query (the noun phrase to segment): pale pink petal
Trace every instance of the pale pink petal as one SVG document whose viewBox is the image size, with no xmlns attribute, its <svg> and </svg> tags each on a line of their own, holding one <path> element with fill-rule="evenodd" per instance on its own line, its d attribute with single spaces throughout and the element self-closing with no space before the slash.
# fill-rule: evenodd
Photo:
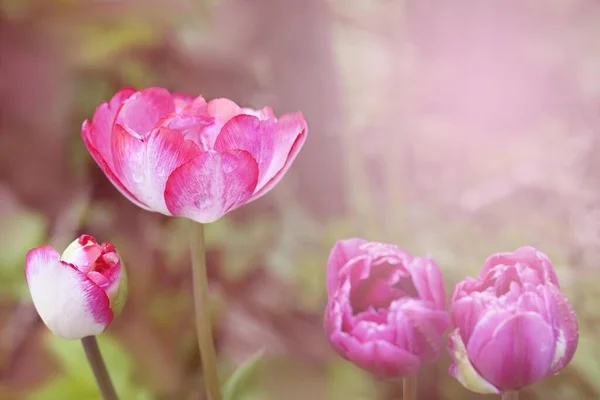
<svg viewBox="0 0 600 400">
<path fill-rule="evenodd" d="M 194 101 L 195 97 L 184 93 L 174 92 L 172 95 L 173 99 L 175 103 L 175 112 L 179 113 L 180 112 L 191 103 Z"/>
<path fill-rule="evenodd" d="M 179 132 L 164 128 L 155 130 L 143 140 L 138 137 L 132 132 L 119 125 L 115 125 L 113 136 L 113 151 L 115 162 L 115 170 L 118 175 L 131 191 L 154 211 L 170 215 L 164 200 L 166 182 L 170 174 L 179 166 L 198 155 L 200 151 L 195 143 L 184 138 Z"/>
<path fill-rule="evenodd" d="M 150 208 L 136 197 L 121 181 L 117 176 L 113 170 L 102 156 L 90 142 L 88 132 L 91 127 L 88 121 L 84 121 L 82 128 L 82 136 L 87 149 L 102 171 L 113 185 L 130 201 L 143 209 L 150 210 Z"/>
<path fill-rule="evenodd" d="M 165 193 L 165 197 L 167 208 L 173 215 L 186 217 L 201 223 L 207 223 L 215 221 L 230 211 L 245 204 L 252 194 L 256 185 L 258 174 L 258 168 L 256 162 L 248 152 L 241 150 L 232 150 L 219 153 L 214 151 L 204 152 L 173 171 L 167 182 Z"/>
<path fill-rule="evenodd" d="M 260 119 L 261 121 L 263 120 L 276 119 L 276 116 L 273 111 L 272 108 L 267 106 L 262 109 L 258 110 L 256 110 L 248 108 L 242 108 L 241 110 L 243 114 L 251 115 L 256 117 Z"/>
<path fill-rule="evenodd" d="M 167 115 L 176 111 L 175 102 L 172 96 L 166 89 L 160 88 L 149 88 L 135 93 L 124 102 L 118 112 L 115 123 L 130 129 L 143 137 L 147 136 L 155 126 L 157 122 Z"/>
<path fill-rule="evenodd" d="M 238 115 L 229 120 L 223 127 L 214 145 L 216 151 L 220 151 L 228 149 L 242 149 L 248 151 L 257 161 L 259 169 L 259 178 L 254 199 L 258 198 L 272 188 L 283 176 L 302 147 L 306 136 L 306 124 L 301 113 L 283 115 L 278 121 L 273 120 L 261 121 L 256 117 L 248 115 Z"/>
<path fill-rule="evenodd" d="M 210 115 L 214 117 L 218 120 L 225 122 L 237 115 L 242 114 L 242 109 L 234 102 L 228 99 L 224 98 L 219 98 L 208 101 L 208 111 Z"/>
<path fill-rule="evenodd" d="M 176 130 L 185 138 L 193 141 L 204 151 L 212 149 L 214 142 L 222 124 L 216 123 L 215 118 L 210 115 L 207 110 L 207 103 L 200 95 L 185 108 L 178 113 L 169 115 L 158 123 L 161 126 Z"/>
<path fill-rule="evenodd" d="M 105 292 L 78 270 L 72 266 L 60 261 L 60 256 L 58 252 L 49 246 L 31 249 L 26 256 L 26 278 L 35 308 L 43 321 L 53 333 L 66 339 L 78 339 L 103 332 L 113 319 L 113 312 L 110 308 L 108 298 Z"/>
<path fill-rule="evenodd" d="M 102 247 L 98 244 L 94 238 L 88 235 L 82 235 L 71 243 L 63 252 L 61 256 L 61 260 L 69 264 L 73 265 L 86 275 L 94 265 L 96 261 L 102 252 Z"/>
<path fill-rule="evenodd" d="M 259 184 L 252 199 L 253 201 L 265 194 L 270 190 L 280 181 L 291 166 L 301 149 L 306 139 L 307 129 L 306 123 L 301 113 L 283 115 L 274 125 L 270 126 L 273 122 L 269 121 L 263 122 L 262 135 L 272 135 L 271 139 L 263 138 L 262 142 L 263 146 L 262 151 L 262 164 L 260 168 L 261 175 Z"/>
<path fill-rule="evenodd" d="M 134 88 L 125 88 L 117 92 L 108 103 L 104 102 L 95 111 L 91 124 L 86 127 L 87 120 L 84 124 L 85 129 L 81 130 L 87 145 L 93 147 L 101 156 L 109 166 L 112 166 L 111 141 L 112 128 L 116 114 L 122 103 L 136 92 Z"/>
</svg>

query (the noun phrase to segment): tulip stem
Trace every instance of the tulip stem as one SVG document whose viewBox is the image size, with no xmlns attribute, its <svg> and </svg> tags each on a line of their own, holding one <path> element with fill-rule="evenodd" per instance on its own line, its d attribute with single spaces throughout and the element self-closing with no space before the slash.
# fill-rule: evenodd
<svg viewBox="0 0 600 400">
<path fill-rule="evenodd" d="M 404 377 L 403 382 L 403 400 L 417 400 L 417 374 Z"/>
<path fill-rule="evenodd" d="M 107 369 L 102 356 L 95 336 L 88 336 L 81 339 L 82 344 L 90 365 L 95 376 L 96 381 L 104 400 L 118 400 L 118 397 L 112 383 Z"/>
<path fill-rule="evenodd" d="M 201 357 L 204 380 L 205 390 L 210 400 L 220 400 L 222 399 L 217 371 L 216 356 L 212 332 L 206 263 L 204 237 L 204 229 L 203 224 L 192 222 L 190 248 L 191 252 L 193 287 L 195 310 L 197 338 Z"/>
<path fill-rule="evenodd" d="M 507 391 L 502 394 L 502 400 L 518 400 L 519 395 L 518 391 Z"/>
</svg>

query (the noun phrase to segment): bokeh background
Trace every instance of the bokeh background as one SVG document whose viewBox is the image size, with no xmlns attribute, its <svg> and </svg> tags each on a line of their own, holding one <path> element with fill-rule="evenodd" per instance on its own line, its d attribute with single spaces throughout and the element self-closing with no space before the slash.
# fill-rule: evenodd
<svg viewBox="0 0 600 400">
<path fill-rule="evenodd" d="M 558 270 L 563 289 L 575 306 L 581 326 L 580 348 L 568 369 L 522 392 L 522 399 L 600 399 L 600 308 L 600 136 L 600 2 L 587 0 L 0 0 L 0 400 L 99 399 L 80 344 L 53 338 L 34 312 L 24 280 L 23 261 L 28 248 L 47 242 L 61 248 L 83 231 L 116 244 L 127 264 L 130 288 L 129 304 L 99 341 L 119 391 L 125 400 L 201 400 L 201 366 L 195 341 L 186 222 L 137 209 L 114 189 L 87 153 L 80 138 L 81 122 L 91 117 L 96 106 L 124 86 L 161 86 L 210 98 L 227 97 L 250 107 L 273 106 L 277 113 L 301 110 L 309 121 L 309 137 L 302 153 L 282 183 L 268 195 L 207 227 L 208 259 L 220 369 L 225 379 L 244 361 L 263 348 L 266 355 L 248 377 L 241 400 L 318 400 L 401 399 L 401 383 L 377 381 L 336 356 L 328 345 L 322 329 L 326 259 L 334 240 L 354 236 L 395 243 L 417 255 L 433 255 L 442 267 L 449 291 L 463 276 L 476 274 L 488 254 L 533 244 L 551 256 Z M 479 399 L 447 376 L 448 356 L 420 371 L 420 399 Z"/>
</svg>

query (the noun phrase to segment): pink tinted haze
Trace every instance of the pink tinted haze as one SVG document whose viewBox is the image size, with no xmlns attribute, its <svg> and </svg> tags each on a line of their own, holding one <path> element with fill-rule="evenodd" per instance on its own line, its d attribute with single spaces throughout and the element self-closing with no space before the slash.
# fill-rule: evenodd
<svg viewBox="0 0 600 400">
<path fill-rule="evenodd" d="M 470 390 L 481 393 L 501 393 L 507 390 L 519 390 L 563 369 L 572 359 L 578 343 L 578 324 L 573 308 L 561 292 L 553 266 L 546 255 L 531 247 L 523 247 L 512 253 L 500 253 L 490 256 L 486 261 L 480 274 L 476 279 L 467 278 L 456 286 L 451 301 L 451 311 L 454 328 L 450 335 L 449 352 L 454 361 L 449 372 Z"/>
<path fill-rule="evenodd" d="M 99 334 L 106 329 L 122 306 L 126 289 L 121 266 L 121 260 L 114 247 L 108 243 L 98 244 L 94 238 L 88 235 L 83 235 L 76 240 L 60 255 L 56 250 L 49 246 L 34 248 L 27 253 L 25 264 L 26 278 L 34 306 L 43 321 L 55 335 L 68 339 L 79 339 L 87 336 Z"/>
<path fill-rule="evenodd" d="M 423 364 L 433 361 L 438 357 L 443 346 L 442 338 L 449 325 L 449 316 L 445 309 L 445 294 L 441 271 L 433 259 L 414 257 L 393 245 L 371 242 L 355 238 L 337 242 L 330 255 L 327 267 L 327 283 L 328 301 L 325 313 L 325 329 L 331 345 L 342 357 L 359 367 L 381 377 L 389 378 L 406 376 L 416 373 Z"/>
<path fill-rule="evenodd" d="M 244 109 L 227 99 L 215 99 L 207 102 L 204 98 L 171 93 L 161 88 L 150 88 L 139 91 L 127 88 L 120 91 L 108 102 L 98 107 L 91 122 L 86 120 L 82 127 L 82 137 L 91 155 L 115 187 L 132 202 L 145 209 L 169 215 L 183 216 L 202 223 L 215 221 L 228 212 L 265 194 L 279 182 L 291 165 L 306 139 L 307 125 L 301 113 L 285 114 L 277 118 L 269 106 L 260 110 Z"/>
</svg>

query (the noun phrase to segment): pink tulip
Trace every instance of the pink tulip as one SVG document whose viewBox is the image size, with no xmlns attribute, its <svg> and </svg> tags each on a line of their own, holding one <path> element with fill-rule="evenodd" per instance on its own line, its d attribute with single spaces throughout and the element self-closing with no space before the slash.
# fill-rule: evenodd
<svg viewBox="0 0 600 400">
<path fill-rule="evenodd" d="M 113 245 L 108 243 L 98 244 L 94 238 L 88 235 L 83 235 L 68 246 L 62 255 L 50 246 L 34 248 L 27 253 L 25 264 L 26 278 L 34 305 L 42 320 L 55 335 L 68 339 L 80 339 L 87 336 L 96 335 L 104 331 L 124 304 L 126 292 L 126 284 L 120 258 Z"/>
<path fill-rule="evenodd" d="M 413 257 L 396 246 L 356 239 L 338 241 L 330 254 L 327 270 L 327 285 L 328 301 L 325 313 L 325 328 L 331 345 L 344 358 L 359 367 L 381 377 L 402 377 L 414 374 L 424 364 L 435 360 L 439 355 L 443 345 L 442 338 L 451 321 L 445 309 L 445 293 L 441 271 L 433 259 Z"/>
<path fill-rule="evenodd" d="M 120 91 L 107 103 L 103 103 L 97 108 L 91 123 L 86 120 L 82 127 L 82 137 L 91 155 L 115 187 L 133 203 L 145 209 L 169 215 L 182 216 L 203 223 L 215 221 L 228 212 L 264 195 L 280 181 L 296 157 L 306 139 L 307 125 L 301 113 L 284 114 L 278 119 L 269 106 L 260 110 L 244 109 L 227 99 L 206 100 L 200 96 L 196 98 L 179 94 L 171 94 L 163 88 L 150 88 L 138 91 L 128 88 Z"/>
<path fill-rule="evenodd" d="M 467 388 L 477 393 L 499 393 L 519 390 L 559 371 L 567 365 L 574 355 L 578 341 L 578 324 L 573 308 L 560 291 L 558 280 L 552 265 L 546 255 L 531 247 L 523 247 L 512 253 L 497 253 L 487 259 L 478 278 L 467 278 L 456 286 L 451 300 L 452 318 L 455 329 L 451 332 L 448 348 L 454 361 L 449 372 Z"/>
</svg>

